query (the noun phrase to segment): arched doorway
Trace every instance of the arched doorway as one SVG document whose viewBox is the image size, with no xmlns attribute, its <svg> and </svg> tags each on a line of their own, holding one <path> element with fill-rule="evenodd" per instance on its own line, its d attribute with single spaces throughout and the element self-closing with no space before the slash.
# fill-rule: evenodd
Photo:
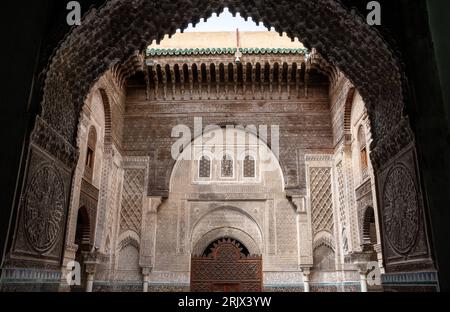
<svg viewBox="0 0 450 312">
<path fill-rule="evenodd" d="M 369 206 L 366 208 L 363 219 L 362 232 L 363 230 L 363 243 L 364 247 L 363 248 L 369 251 L 372 251 L 371 261 L 377 261 L 377 257 L 375 249 L 375 245 L 377 244 L 377 233 L 375 221 L 375 216 L 373 208 Z"/>
<path fill-rule="evenodd" d="M 80 264 L 81 272 L 81 285 L 76 285 L 72 286 L 71 290 L 75 292 L 83 292 L 86 288 L 86 284 L 87 280 L 85 272 L 86 271 L 84 262 L 85 254 L 90 252 L 92 247 L 90 234 L 91 230 L 89 214 L 85 206 L 81 206 L 78 211 L 76 231 L 75 238 L 75 244 L 78 245 L 78 248 L 75 255 L 75 260 Z"/>
<path fill-rule="evenodd" d="M 257 292 L 262 291 L 262 255 L 251 255 L 245 245 L 235 239 L 227 238 L 221 238 L 210 244 L 204 251 L 202 255 L 198 256 L 194 255 L 191 260 L 191 292 Z"/>
</svg>

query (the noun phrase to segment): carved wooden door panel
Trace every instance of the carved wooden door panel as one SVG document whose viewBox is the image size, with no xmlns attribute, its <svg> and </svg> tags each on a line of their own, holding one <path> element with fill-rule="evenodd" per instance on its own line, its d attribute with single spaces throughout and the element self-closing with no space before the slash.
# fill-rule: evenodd
<svg viewBox="0 0 450 312">
<path fill-rule="evenodd" d="M 213 292 L 226 292 L 224 293 L 231 292 L 240 292 L 240 284 L 238 283 L 233 284 L 225 283 L 215 283 L 217 284 L 213 284 Z"/>
<path fill-rule="evenodd" d="M 193 256 L 191 263 L 191 292 L 258 292 L 262 291 L 262 256 L 246 255 L 240 252 L 242 249 L 237 241 L 230 239 L 222 239 L 215 245 L 210 254 L 201 256 Z"/>
</svg>

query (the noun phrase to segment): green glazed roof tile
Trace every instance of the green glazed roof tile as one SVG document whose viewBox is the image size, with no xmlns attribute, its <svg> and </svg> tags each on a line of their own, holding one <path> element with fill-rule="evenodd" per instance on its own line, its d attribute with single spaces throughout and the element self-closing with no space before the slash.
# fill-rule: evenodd
<svg viewBox="0 0 450 312">
<path fill-rule="evenodd" d="M 232 54 L 236 53 L 237 49 L 235 48 L 206 48 L 184 49 L 157 49 L 149 48 L 146 52 L 147 56 L 172 56 L 195 55 L 211 55 Z M 246 54 L 250 55 L 253 54 L 301 54 L 305 55 L 308 53 L 308 49 L 283 48 L 239 48 L 240 52 L 245 55 Z"/>
</svg>

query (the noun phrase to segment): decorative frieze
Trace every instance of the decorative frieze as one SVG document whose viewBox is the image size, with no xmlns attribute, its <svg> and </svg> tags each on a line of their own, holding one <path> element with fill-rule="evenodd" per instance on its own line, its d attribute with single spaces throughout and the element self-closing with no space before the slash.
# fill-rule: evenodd
<svg viewBox="0 0 450 312">
<path fill-rule="evenodd" d="M 32 144 L 35 144 L 50 154 L 69 168 L 71 169 L 75 167 L 77 161 L 79 156 L 77 149 L 63 136 L 56 130 L 54 129 L 45 121 L 41 117 L 37 116 L 35 123 L 35 127 L 31 135 L 31 140 Z"/>
<path fill-rule="evenodd" d="M 382 166 L 389 160 L 393 158 L 403 149 L 414 141 L 414 135 L 410 127 L 409 120 L 406 118 L 404 118 L 398 122 L 386 136 L 382 138 L 382 140 L 373 142 L 374 147 L 372 150 L 371 155 L 372 164 L 376 171 L 378 169 Z"/>
</svg>

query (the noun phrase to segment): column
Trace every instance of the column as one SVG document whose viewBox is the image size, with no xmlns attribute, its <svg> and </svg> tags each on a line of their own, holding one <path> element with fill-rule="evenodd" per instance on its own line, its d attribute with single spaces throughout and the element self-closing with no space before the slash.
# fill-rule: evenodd
<svg viewBox="0 0 450 312">
<path fill-rule="evenodd" d="M 304 268 L 309 268 L 313 266 L 312 232 L 311 215 L 309 211 L 305 196 L 297 195 L 292 195 L 292 203 L 296 206 L 297 222 L 297 229 L 298 253 L 298 263 L 299 267 Z"/>
<path fill-rule="evenodd" d="M 303 277 L 304 291 L 305 292 L 310 292 L 310 268 L 302 268 Z"/>
<path fill-rule="evenodd" d="M 365 271 L 360 271 L 360 280 L 361 288 L 361 292 L 368 292 L 367 283 L 367 276 L 366 272 L 368 271 L 363 272 Z"/>
<path fill-rule="evenodd" d="M 376 244 L 373 246 L 375 251 L 377 254 L 377 258 L 379 267 L 382 274 L 384 274 L 384 270 L 383 263 L 382 248 L 381 244 Z"/>
<path fill-rule="evenodd" d="M 87 279 L 86 288 L 86 292 L 90 293 L 93 292 L 94 278 L 96 270 L 96 265 L 98 265 L 94 262 L 87 262 L 85 263 L 86 267 Z"/>
<path fill-rule="evenodd" d="M 149 267 L 144 267 L 143 269 L 142 267 L 143 283 L 143 292 L 146 293 L 148 292 L 149 288 L 149 277 L 152 269 Z"/>
<path fill-rule="evenodd" d="M 368 266 L 372 252 L 370 251 L 365 251 L 361 252 L 354 252 L 350 254 L 351 261 L 352 261 L 358 271 L 358 272 L 360 276 L 360 280 L 361 292 L 368 292 L 367 278 L 368 270 Z"/>
<path fill-rule="evenodd" d="M 157 213 L 159 208 L 163 201 L 163 197 L 148 197 L 142 211 L 142 219 L 140 260 L 139 263 L 143 271 L 142 272 L 144 280 L 144 289 L 148 287 L 148 279 L 151 272 L 153 268 L 154 261 L 155 247 L 156 238 L 157 220 Z"/>
</svg>

